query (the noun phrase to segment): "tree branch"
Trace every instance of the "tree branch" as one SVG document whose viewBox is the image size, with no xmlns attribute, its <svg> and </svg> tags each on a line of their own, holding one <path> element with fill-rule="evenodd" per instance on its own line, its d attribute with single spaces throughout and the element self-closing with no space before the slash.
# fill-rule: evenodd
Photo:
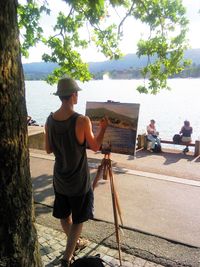
<svg viewBox="0 0 200 267">
<path fill-rule="evenodd" d="M 126 20 L 129 15 L 130 17 L 130 15 L 133 10 L 134 4 L 135 6 L 135 1 L 133 1 L 133 2 L 130 9 L 120 23 L 118 27 L 118 36 L 119 36 L 121 32 L 121 28 L 125 20 Z"/>
</svg>

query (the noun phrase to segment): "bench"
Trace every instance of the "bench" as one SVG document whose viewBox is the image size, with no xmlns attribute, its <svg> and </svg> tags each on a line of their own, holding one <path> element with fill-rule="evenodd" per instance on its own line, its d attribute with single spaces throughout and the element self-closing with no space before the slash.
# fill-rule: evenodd
<svg viewBox="0 0 200 267">
<path fill-rule="evenodd" d="M 175 143 L 172 141 L 166 140 L 162 140 L 161 138 L 161 143 L 167 144 L 180 145 L 184 146 L 186 144 L 182 143 Z M 195 143 L 191 143 L 189 144 L 188 145 L 188 146 L 195 147 Z"/>
<path fill-rule="evenodd" d="M 137 149 L 136 151 L 142 150 L 143 149 L 147 149 L 148 145 L 147 135 L 145 134 L 141 135 L 138 135 L 137 141 L 138 141 Z M 194 150 L 194 156 L 198 158 L 200 157 L 200 140 L 196 140 L 195 143 L 190 143 L 188 146 L 196 148 Z M 172 141 L 168 140 L 165 140 L 161 139 L 161 143 L 166 144 L 180 145 L 184 145 L 184 143 L 176 144 Z"/>
</svg>

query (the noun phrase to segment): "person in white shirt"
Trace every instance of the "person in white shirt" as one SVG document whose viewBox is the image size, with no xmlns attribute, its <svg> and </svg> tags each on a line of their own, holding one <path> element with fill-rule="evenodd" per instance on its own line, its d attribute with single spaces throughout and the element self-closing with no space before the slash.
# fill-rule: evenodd
<svg viewBox="0 0 200 267">
<path fill-rule="evenodd" d="M 154 151 L 156 144 L 161 147 L 160 139 L 159 137 L 159 133 L 156 129 L 155 125 L 155 121 L 153 118 L 151 121 L 150 119 L 150 123 L 147 127 L 147 138 L 151 143 L 151 151 Z"/>
</svg>

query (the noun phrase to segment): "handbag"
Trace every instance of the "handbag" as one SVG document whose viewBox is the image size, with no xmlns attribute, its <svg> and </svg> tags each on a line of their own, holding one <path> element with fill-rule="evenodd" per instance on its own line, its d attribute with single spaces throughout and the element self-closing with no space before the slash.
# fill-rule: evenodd
<svg viewBox="0 0 200 267">
<path fill-rule="evenodd" d="M 175 134 L 173 137 L 173 143 L 176 144 L 180 144 L 181 142 L 181 138 L 183 137 L 179 134 Z"/>
<path fill-rule="evenodd" d="M 70 266 L 73 267 L 105 267 L 104 263 L 109 266 L 114 267 L 114 265 L 100 258 L 100 254 L 96 254 L 95 256 L 85 256 L 78 259 L 73 262 Z"/>
</svg>

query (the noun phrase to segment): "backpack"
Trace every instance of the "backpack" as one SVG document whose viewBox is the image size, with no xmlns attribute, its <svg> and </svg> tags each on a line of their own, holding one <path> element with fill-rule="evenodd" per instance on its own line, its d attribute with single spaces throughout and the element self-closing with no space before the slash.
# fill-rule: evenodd
<svg viewBox="0 0 200 267">
<path fill-rule="evenodd" d="M 162 152 L 161 151 L 161 145 L 160 145 L 156 143 L 154 148 L 153 151 L 153 152 L 158 153 Z"/>
<path fill-rule="evenodd" d="M 113 266 L 112 264 L 107 262 L 100 258 L 100 254 L 98 254 L 94 256 L 85 256 L 74 261 L 70 266 L 73 267 L 105 267 L 105 265 L 103 263 L 112 267 Z"/>
<path fill-rule="evenodd" d="M 173 143 L 176 144 L 180 144 L 181 142 L 181 135 L 179 134 L 175 134 L 173 137 Z"/>
</svg>

